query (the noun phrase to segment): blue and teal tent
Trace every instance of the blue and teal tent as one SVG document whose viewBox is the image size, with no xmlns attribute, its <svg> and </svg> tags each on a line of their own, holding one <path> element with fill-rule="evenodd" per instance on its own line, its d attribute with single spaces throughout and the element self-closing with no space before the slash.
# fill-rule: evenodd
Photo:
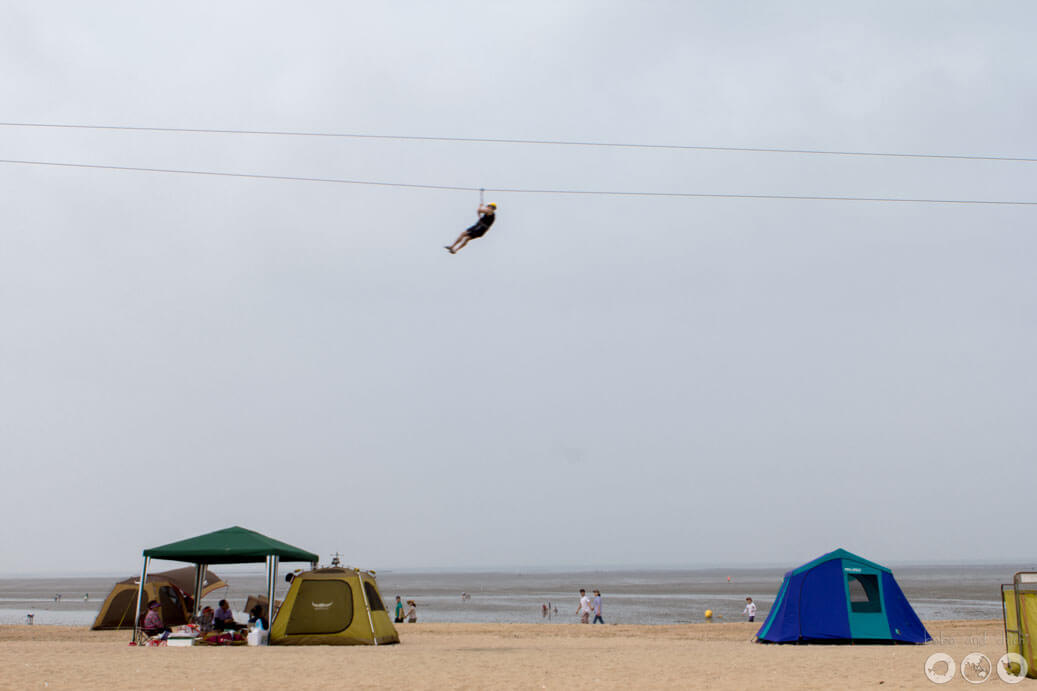
<svg viewBox="0 0 1037 691">
<path fill-rule="evenodd" d="M 775 602 L 757 636 L 759 642 L 893 642 L 921 644 L 930 641 L 931 637 L 908 602 L 889 569 L 842 549 L 837 549 L 786 573 Z"/>
</svg>

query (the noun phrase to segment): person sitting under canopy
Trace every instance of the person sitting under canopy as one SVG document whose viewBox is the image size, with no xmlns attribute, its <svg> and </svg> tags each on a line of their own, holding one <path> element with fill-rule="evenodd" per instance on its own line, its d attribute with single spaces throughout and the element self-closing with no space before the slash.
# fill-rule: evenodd
<svg viewBox="0 0 1037 691">
<path fill-rule="evenodd" d="M 233 614 L 227 600 L 224 599 L 219 601 L 218 606 L 214 613 L 213 620 L 213 628 L 216 630 L 238 630 L 244 626 L 234 621 Z"/>
<path fill-rule="evenodd" d="M 164 626 L 161 614 L 161 605 L 157 600 L 151 600 L 148 605 L 148 610 L 144 618 L 142 628 L 143 632 L 149 636 L 153 637 L 160 636 L 161 640 L 165 640 L 172 630 Z"/>
</svg>

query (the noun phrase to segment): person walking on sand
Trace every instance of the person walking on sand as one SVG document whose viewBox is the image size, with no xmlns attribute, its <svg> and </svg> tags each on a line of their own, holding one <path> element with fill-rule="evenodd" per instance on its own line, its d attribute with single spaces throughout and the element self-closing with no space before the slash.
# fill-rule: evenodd
<svg viewBox="0 0 1037 691">
<path fill-rule="evenodd" d="M 598 623 L 605 624 L 602 616 L 602 597 L 599 590 L 595 589 L 593 592 L 594 596 L 592 604 L 592 608 L 594 616 L 593 623 L 596 624 Z"/>
<path fill-rule="evenodd" d="M 579 589 L 580 598 L 577 612 L 580 616 L 580 624 L 587 624 L 590 622 L 591 604 L 590 598 L 587 597 L 585 589 Z"/>
<path fill-rule="evenodd" d="M 748 615 L 748 622 L 754 622 L 755 615 L 757 610 L 757 605 L 753 601 L 751 597 L 746 597 L 746 605 L 742 613 Z"/>
<path fill-rule="evenodd" d="M 394 623 L 404 623 L 404 606 L 402 602 L 401 598 L 398 594 L 395 598 L 395 616 Z"/>
<path fill-rule="evenodd" d="M 452 254 L 456 254 L 461 249 L 468 244 L 470 240 L 483 237 L 495 221 L 495 213 L 498 206 L 494 203 L 479 205 L 477 210 L 479 214 L 479 218 L 476 223 L 468 228 L 459 235 L 452 245 L 443 247 Z"/>
<path fill-rule="evenodd" d="M 406 615 L 408 623 L 416 623 L 417 621 L 416 602 L 413 600 L 408 600 L 407 603 L 409 607 Z"/>
</svg>

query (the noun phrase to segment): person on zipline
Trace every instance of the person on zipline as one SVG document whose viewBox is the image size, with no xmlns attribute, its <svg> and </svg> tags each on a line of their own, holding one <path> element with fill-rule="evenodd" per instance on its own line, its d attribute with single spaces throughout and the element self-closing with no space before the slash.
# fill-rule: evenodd
<svg viewBox="0 0 1037 691">
<path fill-rule="evenodd" d="M 470 240 L 482 237 L 489 229 L 495 219 L 495 213 L 497 206 L 494 202 L 478 206 L 479 219 L 476 223 L 461 233 L 453 244 L 445 247 L 451 254 L 454 254 L 468 244 Z"/>
</svg>

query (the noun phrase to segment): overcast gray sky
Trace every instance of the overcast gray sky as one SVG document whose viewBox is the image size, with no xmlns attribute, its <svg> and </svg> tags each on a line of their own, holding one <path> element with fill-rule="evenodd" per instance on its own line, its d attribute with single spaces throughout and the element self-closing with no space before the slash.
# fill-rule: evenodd
<svg viewBox="0 0 1037 691">
<path fill-rule="evenodd" d="M 142 549 L 237 523 L 367 568 L 799 563 L 840 545 L 884 562 L 1032 558 L 1013 528 L 1031 516 L 1026 488 L 1034 483 L 1037 326 L 1037 207 L 768 200 L 600 197 L 487 193 L 500 207 L 493 231 L 453 257 L 441 249 L 476 218 L 477 193 L 3 165 L 0 235 L 0 458 L 0 572 L 133 570 Z M 0 32 L 0 121 L 547 139 L 1037 157 L 1037 59 L 1032 45 L 1037 8 L 1030 2 L 898 2 L 5 3 Z M 43 129 L 0 127 L 0 158 L 485 187 L 1036 200 L 1037 163 Z"/>
</svg>

